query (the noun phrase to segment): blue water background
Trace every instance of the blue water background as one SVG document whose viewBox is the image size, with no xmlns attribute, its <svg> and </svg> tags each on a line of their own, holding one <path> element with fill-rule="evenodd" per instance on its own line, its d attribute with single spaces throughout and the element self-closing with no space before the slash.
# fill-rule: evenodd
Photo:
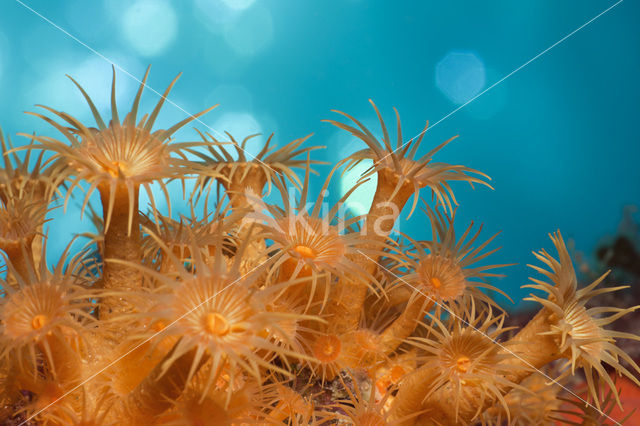
<svg viewBox="0 0 640 426">
<path fill-rule="evenodd" d="M 158 126 L 169 125 L 216 102 L 222 105 L 194 125 L 201 129 L 228 130 L 240 137 L 256 132 L 275 133 L 280 144 L 313 132 L 309 143 L 328 146 L 314 158 L 334 163 L 364 145 L 321 120 L 338 117 L 331 109 L 344 110 L 379 131 L 370 98 L 376 102 L 393 129 L 393 106 L 399 109 L 406 137 L 419 133 L 426 119 L 438 124 L 426 133 L 422 152 L 458 133 L 460 137 L 436 156 L 436 160 L 469 166 L 490 174 L 495 191 L 453 184 L 460 205 L 457 224 L 461 231 L 472 220 L 485 225 L 485 237 L 502 230 L 495 243 L 503 249 L 491 259 L 496 263 L 519 263 L 505 270 L 509 277 L 492 281 L 518 301 L 529 292 L 519 288 L 531 273 L 526 264 L 534 261 L 531 251 L 552 246 L 547 234 L 558 229 L 581 250 L 589 254 L 604 235 L 614 233 L 624 205 L 640 205 L 640 140 L 637 133 L 640 114 L 640 3 L 626 0 L 445 119 L 440 120 L 615 3 L 596 0 L 573 2 L 530 0 L 478 2 L 472 1 L 248 1 L 66 1 L 24 0 L 31 11 L 17 1 L 5 0 L 0 6 L 0 125 L 18 145 L 28 141 L 15 133 L 34 132 L 59 137 L 51 127 L 22 111 L 33 111 L 38 103 L 61 109 L 93 124 L 88 108 L 65 74 L 69 74 L 82 83 L 104 113 L 109 113 L 110 60 L 139 79 L 152 63 L 149 85 L 160 93 L 178 72 L 184 72 L 169 99 L 160 116 Z M 92 229 L 87 217 L 80 223 L 76 199 L 66 213 L 56 209 L 49 227 L 51 260 L 60 253 L 73 233 Z M 127 112 L 138 82 L 118 71 L 119 108 Z M 420 212 L 401 224 L 401 230 L 417 238 L 428 238 L 428 221 Z M 334 201 L 349 183 L 335 179 L 329 191 Z M 365 187 L 351 199 L 365 205 L 373 190 Z M 159 97 L 147 90 L 141 109 L 150 109 Z M 196 139 L 194 131 L 188 128 L 177 135 L 180 140 Z M 313 180 L 314 191 L 320 187 L 323 179 Z M 324 179 L 330 168 L 318 167 Z"/>
</svg>

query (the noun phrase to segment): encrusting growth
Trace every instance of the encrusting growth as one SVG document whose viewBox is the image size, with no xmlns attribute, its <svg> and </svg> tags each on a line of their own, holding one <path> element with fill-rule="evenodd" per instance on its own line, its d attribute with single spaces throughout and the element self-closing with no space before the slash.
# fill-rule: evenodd
<svg viewBox="0 0 640 426">
<path fill-rule="evenodd" d="M 434 157 L 451 139 L 421 153 L 425 132 L 407 141 L 403 136 L 398 113 L 394 144 L 379 110 L 372 102 L 381 130 L 374 132 L 348 114 L 340 113 L 351 122 L 328 121 L 364 142 L 366 148 L 337 163 L 317 192 L 310 183 L 315 149 L 306 135 L 277 148 L 272 135 L 260 146 L 258 136 L 202 133 L 199 142 L 182 142 L 177 131 L 212 108 L 160 130 L 153 128 L 176 76 L 150 113 L 137 117 L 148 69 L 124 120 L 116 108 L 115 69 L 111 89 L 111 118 L 107 124 L 88 94 L 74 81 L 92 110 L 96 128 L 51 107 L 41 107 L 50 114 L 33 113 L 64 136 L 65 143 L 47 135 L 26 135 L 32 142 L 16 149 L 0 134 L 0 392 L 0 421 L 10 424 L 83 425 L 316 425 L 349 424 L 369 426 L 505 424 L 607 424 L 615 404 L 624 409 L 614 373 L 639 386 L 640 367 L 615 343 L 619 339 L 640 340 L 638 336 L 610 329 L 614 321 L 635 310 L 593 306 L 594 296 L 623 288 L 600 288 L 605 276 L 581 289 L 560 233 L 551 235 L 558 259 L 543 250 L 535 255 L 546 267 L 532 267 L 546 279 L 533 279 L 531 298 L 542 307 L 519 331 L 503 325 L 506 315 L 494 294 L 508 295 L 495 281 L 504 267 L 491 261 L 493 236 L 481 238 L 481 226 L 453 230 L 458 208 L 452 185 L 457 181 L 488 186 L 488 176 L 466 166 L 434 162 Z M 58 261 L 50 265 L 45 258 L 47 235 L 58 223 L 46 221 L 48 212 L 69 202 L 80 191 L 81 211 L 89 210 L 96 231 L 79 253 L 72 253 L 73 239 Z M 363 161 L 374 162 L 355 185 L 337 200 L 327 196 L 333 178 Z M 348 207 L 350 194 L 376 175 L 374 201 L 366 215 L 353 216 Z M 412 196 L 410 214 L 419 214 L 432 235 L 391 234 Z M 172 216 L 168 182 L 181 182 L 185 204 Z M 140 212 L 139 189 L 147 192 L 151 206 Z M 577 402 L 573 390 L 583 380 L 586 400 Z M 156 186 L 167 201 L 167 211 L 155 204 Z M 90 204 L 96 190 L 100 196 L 100 207 Z"/>
</svg>

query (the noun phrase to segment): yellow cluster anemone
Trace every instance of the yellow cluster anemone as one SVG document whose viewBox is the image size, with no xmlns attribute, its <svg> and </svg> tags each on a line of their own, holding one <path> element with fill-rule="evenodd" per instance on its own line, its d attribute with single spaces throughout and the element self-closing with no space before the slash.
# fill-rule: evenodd
<svg viewBox="0 0 640 426">
<path fill-rule="evenodd" d="M 245 193 L 260 197 L 266 184 L 268 194 L 271 189 L 273 180 L 279 177 L 283 177 L 290 181 L 300 190 L 303 185 L 294 169 L 307 167 L 307 160 L 299 157 L 321 147 L 300 147 L 311 135 L 296 139 L 280 148 L 271 145 L 274 134 L 269 135 L 263 147 L 254 156 L 247 151 L 247 143 L 260 135 L 256 134 L 247 136 L 239 144 L 231 133 L 225 132 L 230 142 L 221 141 L 211 134 L 207 132 L 200 134 L 206 144 L 204 153 L 197 149 L 189 150 L 202 160 L 200 164 L 212 172 L 220 176 L 217 180 L 229 193 L 236 206 L 240 206 L 247 201 Z M 197 179 L 194 192 L 199 195 L 210 191 L 213 180 L 208 176 L 202 176 Z M 224 147 L 230 145 L 235 149 L 233 154 Z M 311 164 L 323 164 L 314 160 Z"/>
<path fill-rule="evenodd" d="M 534 269 L 548 278 L 551 283 L 532 278 L 533 283 L 525 287 L 547 292 L 547 299 L 532 294 L 529 300 L 540 302 L 549 312 L 551 325 L 550 330 L 543 333 L 554 338 L 558 343 L 559 351 L 566 360 L 563 375 L 574 374 L 575 368 L 581 368 L 584 372 L 590 393 L 597 405 L 599 404 L 598 381 L 604 381 L 609 386 L 619 405 L 620 400 L 614 383 L 606 370 L 605 365 L 612 367 L 617 373 L 625 376 L 640 387 L 640 381 L 622 363 L 623 359 L 635 372 L 640 373 L 640 368 L 632 358 L 614 344 L 617 338 L 630 339 L 640 341 L 640 337 L 634 334 L 611 330 L 605 327 L 628 313 L 640 308 L 640 305 L 628 308 L 598 307 L 588 307 L 587 302 L 596 295 L 621 290 L 626 286 L 595 288 L 606 278 L 605 274 L 589 285 L 579 289 L 575 272 L 563 238 L 559 232 L 550 236 L 558 252 L 558 260 L 544 250 L 533 254 L 550 269 L 529 265 Z"/>
<path fill-rule="evenodd" d="M 494 236 L 482 237 L 482 225 L 455 229 L 458 209 L 452 186 L 459 181 L 488 186 L 489 177 L 467 166 L 435 162 L 435 156 L 450 140 L 421 153 L 426 128 L 413 139 L 405 139 L 397 111 L 397 136 L 394 142 L 378 108 L 372 103 L 380 124 L 380 138 L 350 114 L 340 113 L 351 122 L 328 121 L 356 137 L 365 148 L 337 162 L 316 191 L 311 182 L 317 148 L 307 135 L 276 148 L 274 134 L 263 140 L 252 134 L 241 140 L 221 129 L 199 130 L 201 141 L 184 141 L 177 131 L 212 108 L 158 130 L 157 119 L 177 76 L 148 114 L 138 114 L 148 68 L 127 114 L 122 119 L 117 107 L 115 72 L 111 83 L 111 117 L 107 121 L 84 89 L 74 81 L 92 111 L 95 123 L 87 123 L 49 106 L 34 115 L 53 126 L 41 134 L 27 134 L 28 145 L 17 148 L 0 134 L 0 423 L 47 425 L 316 425 L 351 424 L 369 426 L 547 424 L 555 420 L 575 425 L 620 421 L 613 405 L 625 405 L 620 383 L 639 385 L 640 368 L 618 344 L 618 339 L 640 340 L 635 334 L 614 329 L 614 321 L 638 309 L 598 306 L 597 294 L 612 294 L 623 287 L 602 288 L 605 276 L 581 288 L 560 233 L 552 235 L 558 259 L 543 250 L 535 254 L 546 267 L 534 267 L 545 279 L 533 279 L 531 299 L 543 306 L 519 327 L 508 327 L 496 294 L 509 295 L 498 281 L 504 265 L 492 261 Z M 89 241 L 78 252 L 73 238 L 59 260 L 50 265 L 45 256 L 49 235 L 60 235 L 58 219 L 47 221 L 47 212 L 70 201 L 80 191 L 80 210 L 89 212 L 96 230 L 79 235 Z M 332 177 L 366 160 L 374 163 L 340 198 L 327 203 Z M 350 196 L 370 178 L 378 178 L 370 209 L 355 217 L 347 207 Z M 414 218 L 426 232 L 391 234 L 412 196 Z M 182 202 L 170 192 L 169 181 L 181 183 Z M 140 208 L 140 188 L 148 193 L 151 205 Z M 167 202 L 166 210 L 154 199 L 156 186 Z M 568 395 L 581 395 L 587 392 L 580 404 Z M 91 194 L 101 195 L 96 206 Z M 612 370 L 623 378 L 609 377 Z"/>
<path fill-rule="evenodd" d="M 31 113 L 52 125 L 68 140 L 68 144 L 53 138 L 44 136 L 34 136 L 38 143 L 31 146 L 55 152 L 49 161 L 59 160 L 67 165 L 67 177 L 71 182 L 67 195 L 67 201 L 74 188 L 84 181 L 90 184 L 83 203 L 83 210 L 96 187 L 101 196 L 106 214 L 105 229 L 109 228 L 117 195 L 123 192 L 129 201 L 128 229 L 131 233 L 133 219 L 137 214 L 137 201 L 140 184 L 144 187 L 151 202 L 155 200 L 151 185 L 156 182 L 160 186 L 169 204 L 170 198 L 162 178 L 182 178 L 185 173 L 184 166 L 192 164 L 183 161 L 184 155 L 181 151 L 190 144 L 171 143 L 173 134 L 185 125 L 211 110 L 214 106 L 189 117 L 167 129 L 152 130 L 158 115 L 178 76 L 171 82 L 150 114 L 146 114 L 138 121 L 138 110 L 143 90 L 146 86 L 149 68 L 143 77 L 130 111 L 121 123 L 116 104 L 116 75 L 114 66 L 111 90 L 111 119 L 107 125 L 92 100 L 80 84 L 70 77 L 87 101 L 98 127 L 87 127 L 82 122 L 66 113 L 45 106 L 41 107 L 64 121 L 64 125 L 40 113 Z"/>
<path fill-rule="evenodd" d="M 447 324 L 433 316 L 433 325 L 427 326 L 427 337 L 416 337 L 411 339 L 413 344 L 423 353 L 422 365 L 418 371 L 427 373 L 430 378 L 427 391 L 423 400 L 423 406 L 442 409 L 445 404 L 451 404 L 453 409 L 441 417 L 458 422 L 461 418 L 475 419 L 481 414 L 483 405 L 469 404 L 469 400 L 496 401 L 508 414 L 509 410 L 504 395 L 504 390 L 519 387 L 505 376 L 516 367 L 503 362 L 507 356 L 499 351 L 503 345 L 497 339 L 507 330 L 503 327 L 504 315 L 493 317 L 490 310 L 483 314 L 476 314 L 473 310 L 468 318 L 451 317 Z"/>
<path fill-rule="evenodd" d="M 397 124 L 397 136 L 395 146 L 392 142 L 386 125 L 376 105 L 370 100 L 380 123 L 382 134 L 381 142 L 366 126 L 350 115 L 340 111 L 335 111 L 352 121 L 357 127 L 333 120 L 325 120 L 337 127 L 347 131 L 365 143 L 368 147 L 353 154 L 346 160 L 347 168 L 352 167 L 364 160 L 369 159 L 374 161 L 373 167 L 361 177 L 364 179 L 375 174 L 386 177 L 378 180 L 378 188 L 385 186 L 392 191 L 384 191 L 384 199 L 374 199 L 374 202 L 395 200 L 397 195 L 399 200 L 404 199 L 403 205 L 409 196 L 415 194 L 414 201 L 411 211 L 415 209 L 419 199 L 420 190 L 426 187 L 430 188 L 437 200 L 451 211 L 453 204 L 458 204 L 448 182 L 453 181 L 465 181 L 471 184 L 478 183 L 491 187 L 484 179 L 490 179 L 487 175 L 476 170 L 464 166 L 433 162 L 434 155 L 458 136 L 452 137 L 421 156 L 417 157 L 418 150 L 428 128 L 428 121 L 422 132 L 415 138 L 404 140 L 398 111 L 394 108 Z M 376 195 L 382 191 L 378 190 Z"/>
<path fill-rule="evenodd" d="M 214 255 L 217 234 L 222 233 L 226 236 L 222 242 L 224 255 L 230 256 L 235 252 L 237 244 L 231 234 L 234 228 L 237 227 L 242 217 L 242 212 L 229 212 L 228 205 L 224 208 L 220 202 L 214 212 L 203 214 L 203 218 L 199 219 L 192 205 L 189 217 L 181 214 L 177 221 L 156 211 L 152 214 L 156 222 L 146 216 L 141 220 L 144 232 L 142 239 L 142 258 L 151 266 L 168 272 L 174 263 L 163 252 L 163 248 L 158 242 L 162 244 L 179 259 L 186 263 L 192 259 L 191 251 L 194 247 Z"/>
<path fill-rule="evenodd" d="M 14 285 L 0 279 L 0 283 L 5 293 L 0 299 L 0 339 L 1 345 L 0 358 L 17 364 L 22 368 L 29 367 L 37 370 L 39 361 L 38 353 L 45 357 L 51 371 L 67 366 L 56 365 L 56 359 L 62 350 L 58 346 L 63 343 L 65 351 L 71 346 L 78 346 L 79 340 L 84 340 L 89 333 L 89 328 L 95 320 L 90 313 L 95 307 L 90 294 L 84 287 L 81 279 L 73 273 L 78 264 L 78 257 L 69 260 L 65 251 L 53 271 L 49 271 L 44 254 L 39 265 L 30 265 L 26 275 L 18 274 L 10 260 L 6 259 L 9 271 L 16 280 Z"/>
<path fill-rule="evenodd" d="M 15 197 L 10 189 L 7 193 L 8 197 L 6 201 L 0 200 L 0 249 L 4 250 L 7 254 L 15 260 L 22 256 L 22 252 L 29 253 L 31 251 L 26 251 L 24 247 L 30 247 L 34 239 L 40 232 L 42 225 L 46 222 L 45 217 L 48 211 L 47 203 L 33 196 Z"/>
<path fill-rule="evenodd" d="M 241 274 L 238 258 L 229 265 L 222 249 L 222 234 L 218 230 L 214 244 L 215 250 L 213 255 L 190 248 L 192 268 L 184 269 L 184 261 L 175 256 L 164 244 L 160 243 L 165 253 L 173 264 L 174 274 L 164 274 L 141 267 L 144 274 L 157 281 L 157 290 L 149 294 L 153 307 L 149 312 L 138 315 L 149 318 L 153 323 L 161 323 L 165 325 L 158 330 L 150 328 L 147 334 L 140 337 L 163 339 L 170 336 L 177 336 L 177 342 L 161 365 L 160 376 L 171 374 L 173 365 L 184 356 L 191 353 L 193 359 L 186 379 L 187 383 L 203 364 L 210 364 L 207 386 L 213 385 L 225 368 L 230 371 L 231 381 L 243 371 L 259 381 L 265 368 L 287 375 L 287 371 L 270 362 L 272 353 L 296 357 L 295 352 L 275 343 L 274 337 L 287 341 L 291 338 L 277 325 L 283 320 L 297 315 L 266 309 L 265 302 L 274 289 L 256 289 L 254 282 L 264 267 Z M 238 249 L 241 253 L 247 247 L 243 245 Z"/>
<path fill-rule="evenodd" d="M 473 298 L 476 302 L 480 301 L 498 307 L 495 301 L 479 289 L 488 289 L 497 292 L 509 298 L 503 291 L 485 282 L 488 277 L 501 277 L 505 276 L 491 271 L 508 265 L 504 264 L 478 265 L 476 264 L 496 252 L 499 248 L 484 250 L 498 234 L 492 236 L 484 242 L 476 244 L 482 230 L 482 225 L 474 232 L 472 222 L 461 236 L 457 236 L 454 229 L 455 211 L 450 217 L 436 209 L 432 209 L 427 205 L 425 210 L 431 222 L 432 237 L 430 241 L 418 242 L 407 236 L 412 249 L 406 252 L 405 261 L 393 269 L 397 270 L 401 267 L 408 268 L 409 272 L 404 274 L 395 280 L 396 285 L 408 285 L 413 292 L 412 298 L 426 298 L 440 310 L 445 305 L 446 310 L 454 309 L 459 314 L 461 308 L 469 305 L 463 298 Z"/>
<path fill-rule="evenodd" d="M 307 169 L 304 184 L 304 189 L 295 205 L 290 202 L 291 195 L 283 180 L 274 181 L 280 192 L 283 206 L 260 203 L 255 207 L 256 211 L 250 216 L 263 226 L 265 239 L 272 241 L 270 248 L 274 253 L 274 264 L 271 270 L 276 281 L 286 281 L 309 277 L 311 294 L 315 295 L 319 286 L 326 285 L 321 294 L 324 305 L 328 296 L 327 280 L 335 278 L 358 282 L 372 289 L 376 289 L 378 285 L 374 277 L 354 261 L 354 256 L 363 253 L 376 257 L 384 253 L 384 245 L 357 231 L 356 226 L 360 218 L 343 218 L 339 214 L 344 208 L 344 202 L 353 191 L 349 191 L 329 209 L 323 208 L 325 192 L 330 182 L 331 174 L 326 180 L 311 210 L 308 209 L 308 193 L 309 169 Z"/>
</svg>

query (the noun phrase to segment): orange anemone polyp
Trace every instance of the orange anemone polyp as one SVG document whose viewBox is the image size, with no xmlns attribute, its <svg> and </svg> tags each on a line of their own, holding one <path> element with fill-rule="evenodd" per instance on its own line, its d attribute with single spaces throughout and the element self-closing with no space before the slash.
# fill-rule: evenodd
<svg viewBox="0 0 640 426">
<path fill-rule="evenodd" d="M 304 258 L 308 258 L 312 259 L 316 257 L 317 255 L 316 251 L 312 248 L 307 246 L 302 245 L 298 245 L 293 248 L 293 251 L 299 255 Z"/>
<path fill-rule="evenodd" d="M 328 335 L 324 335 L 317 338 L 313 347 L 313 354 L 320 362 L 325 363 L 329 363 L 335 361 L 341 353 L 341 340 L 335 335 L 332 334 Z"/>
<path fill-rule="evenodd" d="M 393 383 L 396 383 L 400 381 L 407 373 L 407 372 L 404 367 L 400 366 L 401 365 L 396 365 L 391 368 L 390 373 L 390 378 Z"/>
<path fill-rule="evenodd" d="M 317 256 L 317 252 L 313 248 L 303 245 L 297 245 L 290 250 L 291 257 L 284 261 L 282 267 L 283 278 L 288 279 L 292 278 L 299 263 L 300 262 L 305 262 L 299 269 L 298 273 L 296 275 L 297 277 L 302 278 L 311 276 L 312 272 L 311 266 L 307 264 L 304 260 L 314 260 Z"/>
<path fill-rule="evenodd" d="M 31 322 L 31 325 L 34 330 L 38 330 L 42 328 L 47 324 L 48 320 L 46 316 L 42 314 L 37 314 L 39 315 L 34 316 Z"/>
<path fill-rule="evenodd" d="M 229 323 L 225 317 L 219 313 L 209 313 L 205 314 L 204 321 L 205 328 L 207 332 L 213 335 L 220 336 L 224 336 L 228 334 L 231 330 Z"/>
<path fill-rule="evenodd" d="M 166 323 L 164 321 L 160 320 L 155 322 L 151 325 L 151 329 L 159 333 L 159 332 L 163 331 L 166 327 Z"/>
<path fill-rule="evenodd" d="M 439 289 L 442 285 L 442 283 L 440 279 L 436 277 L 432 277 L 430 280 L 430 282 L 434 288 Z"/>
<path fill-rule="evenodd" d="M 388 390 L 392 384 L 397 384 L 401 379 L 405 377 L 408 372 L 403 366 L 399 365 L 394 365 L 390 370 L 382 375 L 376 382 L 376 387 L 378 391 L 381 395 L 385 395 Z"/>
<path fill-rule="evenodd" d="M 103 170 L 108 173 L 111 177 L 116 178 L 121 174 L 119 173 L 123 173 L 125 169 L 121 163 L 117 161 L 112 161 L 111 160 L 110 165 L 103 165 Z"/>
<path fill-rule="evenodd" d="M 417 271 L 424 290 L 429 294 L 446 301 L 450 301 L 456 299 L 462 295 L 466 287 L 466 278 L 462 269 L 456 260 L 441 256 L 430 254 L 420 261 Z"/>
<path fill-rule="evenodd" d="M 457 358 L 455 367 L 458 372 L 461 373 L 465 373 L 469 370 L 471 362 L 470 358 L 467 358 L 469 357 L 463 355 Z"/>
</svg>

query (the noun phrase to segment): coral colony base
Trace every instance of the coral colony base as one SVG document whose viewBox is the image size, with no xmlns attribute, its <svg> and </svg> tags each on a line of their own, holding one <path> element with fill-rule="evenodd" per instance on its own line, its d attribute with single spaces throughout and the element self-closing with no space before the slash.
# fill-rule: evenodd
<svg viewBox="0 0 640 426">
<path fill-rule="evenodd" d="M 115 74 L 111 90 L 111 118 L 107 124 L 79 83 L 97 124 L 94 128 L 61 111 L 43 105 L 33 114 L 53 126 L 52 136 L 32 135 L 30 145 L 15 150 L 3 137 L 3 166 L 0 170 L 0 248 L 3 253 L 0 307 L 0 417 L 8 424 L 142 425 L 321 424 L 387 425 L 615 424 L 626 419 L 608 417 L 617 405 L 628 419 L 632 409 L 621 406 L 616 380 L 620 375 L 638 385 L 639 366 L 615 344 L 618 339 L 640 340 L 638 336 L 611 330 L 610 323 L 634 310 L 588 305 L 591 298 L 623 287 L 600 288 L 603 277 L 580 288 L 561 233 L 550 235 L 557 254 L 538 251 L 530 300 L 540 303 L 540 311 L 519 331 L 505 326 L 505 313 L 490 295 L 503 292 L 488 282 L 506 267 L 485 262 L 495 250 L 473 225 L 454 233 L 455 204 L 452 180 L 488 186 L 488 176 L 467 167 L 432 161 L 449 140 L 418 156 L 424 133 L 410 141 L 403 136 L 398 116 L 393 138 L 373 102 L 381 126 L 380 139 L 351 115 L 340 112 L 342 121 L 326 120 L 361 140 L 367 147 L 336 164 L 314 204 L 308 181 L 315 163 L 303 137 L 276 149 L 270 137 L 255 157 L 244 153 L 253 136 L 239 140 L 202 133 L 202 142 L 175 143 L 173 134 L 209 109 L 165 129 L 152 129 L 165 98 L 141 118 L 138 109 L 148 70 L 129 111 L 122 119 L 116 107 Z M 78 195 L 84 213 L 92 216 L 98 231 L 80 253 L 65 251 L 55 266 L 46 262 L 46 212 L 68 201 Z M 356 186 L 377 174 L 377 186 L 370 211 L 362 217 L 348 216 L 344 204 L 349 192 L 332 208 L 322 208 L 322 197 L 334 171 L 350 169 L 365 159 L 374 162 Z M 177 220 L 156 210 L 154 184 L 169 204 L 168 181 L 181 181 L 192 213 Z M 416 241 L 410 235 L 389 236 L 409 200 L 412 214 L 421 214 L 433 229 L 430 241 Z M 275 187 L 282 197 L 281 205 L 266 204 L 262 196 Z M 152 204 L 146 212 L 139 212 L 139 189 L 144 188 Z M 88 199 L 97 190 L 103 214 L 96 214 Z M 580 377 L 586 391 L 571 391 Z"/>
</svg>

